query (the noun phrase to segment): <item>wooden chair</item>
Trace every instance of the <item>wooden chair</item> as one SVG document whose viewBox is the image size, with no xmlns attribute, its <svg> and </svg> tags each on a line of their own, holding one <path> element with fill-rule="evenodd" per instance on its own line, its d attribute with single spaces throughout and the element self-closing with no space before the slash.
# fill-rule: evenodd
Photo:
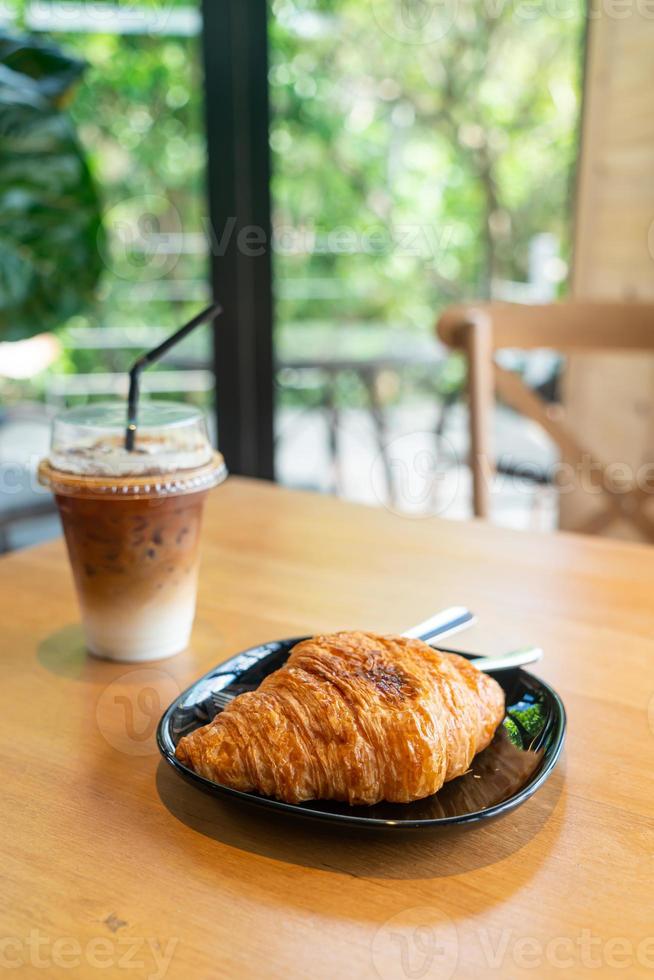
<svg viewBox="0 0 654 980">
<path fill-rule="evenodd" d="M 542 426 L 561 450 L 564 458 L 576 465 L 585 465 L 594 476 L 593 483 L 602 490 L 605 507 L 574 530 L 597 534 L 616 518 L 623 518 L 633 523 L 646 538 L 654 541 L 654 520 L 643 511 L 643 504 L 651 495 L 648 488 L 617 489 L 606 476 L 606 464 L 587 451 L 567 424 L 563 411 L 557 406 L 548 405 L 514 373 L 495 364 L 494 355 L 500 349 L 553 349 L 565 354 L 619 351 L 654 353 L 654 303 L 570 301 L 556 304 L 528 305 L 493 302 L 450 307 L 439 317 L 437 335 L 449 347 L 463 351 L 467 357 L 470 416 L 470 462 L 473 478 L 473 501 L 475 516 L 487 517 L 489 512 L 489 484 L 493 469 L 490 428 L 495 391 L 511 407 Z"/>
</svg>

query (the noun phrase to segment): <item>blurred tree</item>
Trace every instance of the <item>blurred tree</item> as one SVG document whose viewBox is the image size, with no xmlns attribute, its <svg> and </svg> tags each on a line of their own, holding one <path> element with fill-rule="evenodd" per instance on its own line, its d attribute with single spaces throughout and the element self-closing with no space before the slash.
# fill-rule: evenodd
<svg viewBox="0 0 654 980">
<path fill-rule="evenodd" d="M 550 8 L 509 2 L 428 3 L 423 0 L 273 0 L 271 81 L 273 124 L 275 226 L 281 243 L 276 270 L 282 279 L 335 277 L 342 285 L 329 307 L 343 323 L 352 317 L 431 329 L 437 308 L 465 296 L 489 297 L 497 280 L 526 281 L 530 240 L 539 232 L 555 233 L 565 258 L 569 249 L 570 223 L 569 192 L 576 154 L 583 6 L 575 0 Z M 296 293 L 282 300 L 281 320 L 325 318 L 325 296 Z M 342 254 L 324 249 L 320 232 L 344 228 Z M 291 235 L 288 229 L 304 229 L 303 236 Z"/>
</svg>

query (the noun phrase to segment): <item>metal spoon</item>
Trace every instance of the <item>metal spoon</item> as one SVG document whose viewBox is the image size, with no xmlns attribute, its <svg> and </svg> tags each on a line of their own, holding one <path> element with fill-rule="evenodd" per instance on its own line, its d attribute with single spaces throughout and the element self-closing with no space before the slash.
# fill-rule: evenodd
<svg viewBox="0 0 654 980">
<path fill-rule="evenodd" d="M 441 611 L 422 623 L 404 632 L 403 637 L 420 639 L 431 645 L 435 645 L 434 640 L 439 640 L 471 625 L 476 621 L 474 615 L 464 607 L 451 607 Z M 481 670 L 487 672 L 514 669 L 540 660 L 543 656 L 543 648 L 531 646 L 494 656 L 481 656 L 470 661 Z"/>
<path fill-rule="evenodd" d="M 538 661 L 543 657 L 544 651 L 539 647 L 527 647 L 518 649 L 501 655 L 484 657 L 477 657 L 471 661 L 477 668 L 485 672 L 492 672 L 513 669 Z"/>
<path fill-rule="evenodd" d="M 467 628 L 476 622 L 476 618 L 472 612 L 463 606 L 455 606 L 444 609 L 417 625 L 403 632 L 402 637 L 419 639 L 431 645 L 433 640 L 437 637 L 441 639 Z"/>
</svg>

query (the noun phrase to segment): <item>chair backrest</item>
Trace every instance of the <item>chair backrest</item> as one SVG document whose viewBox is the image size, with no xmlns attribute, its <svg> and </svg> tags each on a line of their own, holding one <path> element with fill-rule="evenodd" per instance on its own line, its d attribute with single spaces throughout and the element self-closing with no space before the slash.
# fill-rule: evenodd
<svg viewBox="0 0 654 980">
<path fill-rule="evenodd" d="M 602 350 L 654 350 L 654 303 L 571 301 L 544 305 L 530 305 L 495 302 L 452 306 L 445 310 L 437 324 L 438 337 L 448 346 L 462 348 L 466 346 L 466 330 L 471 323 L 487 323 L 490 328 L 490 342 L 493 349 L 510 348 L 524 349 L 551 348 L 562 352 Z"/>
<path fill-rule="evenodd" d="M 562 417 L 557 417 L 538 395 L 524 384 L 518 375 L 494 363 L 494 352 L 502 348 L 523 349 L 550 348 L 562 352 L 639 351 L 654 352 L 654 303 L 632 302 L 575 302 L 535 306 L 503 303 L 489 303 L 462 305 L 448 308 L 438 320 L 437 334 L 447 346 L 465 351 L 468 359 L 468 387 L 470 407 L 470 463 L 473 479 L 473 503 L 476 516 L 487 517 L 489 512 L 489 477 L 493 470 L 490 419 L 496 390 L 509 405 L 544 428 L 559 447 L 566 461 L 592 475 L 593 484 L 603 495 L 605 507 L 574 529 L 587 533 L 598 533 L 618 518 L 634 524 L 642 536 L 654 542 L 654 522 L 643 507 L 651 496 L 640 487 L 616 489 L 607 473 L 607 466 L 583 445 Z"/>
</svg>

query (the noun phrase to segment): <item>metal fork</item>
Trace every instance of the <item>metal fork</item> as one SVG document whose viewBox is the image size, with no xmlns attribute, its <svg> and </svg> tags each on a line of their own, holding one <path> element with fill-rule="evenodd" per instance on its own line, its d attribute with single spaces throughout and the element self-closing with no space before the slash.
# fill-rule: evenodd
<svg viewBox="0 0 654 980">
<path fill-rule="evenodd" d="M 539 647 L 525 647 L 504 654 L 491 657 L 476 657 L 470 661 L 479 669 L 485 672 L 496 672 L 513 669 L 539 661 L 543 656 L 543 650 Z M 222 710 L 236 697 L 245 691 L 228 692 L 212 692 L 211 698 L 215 706 Z"/>
<path fill-rule="evenodd" d="M 433 645 L 436 638 L 441 639 L 467 628 L 474 624 L 476 618 L 472 612 L 463 606 L 455 606 L 444 609 L 417 625 L 404 632 L 402 635 L 408 638 L 416 638 Z M 241 690 L 212 692 L 211 697 L 212 702 L 217 708 L 222 710 L 233 700 L 247 689 Z"/>
</svg>

